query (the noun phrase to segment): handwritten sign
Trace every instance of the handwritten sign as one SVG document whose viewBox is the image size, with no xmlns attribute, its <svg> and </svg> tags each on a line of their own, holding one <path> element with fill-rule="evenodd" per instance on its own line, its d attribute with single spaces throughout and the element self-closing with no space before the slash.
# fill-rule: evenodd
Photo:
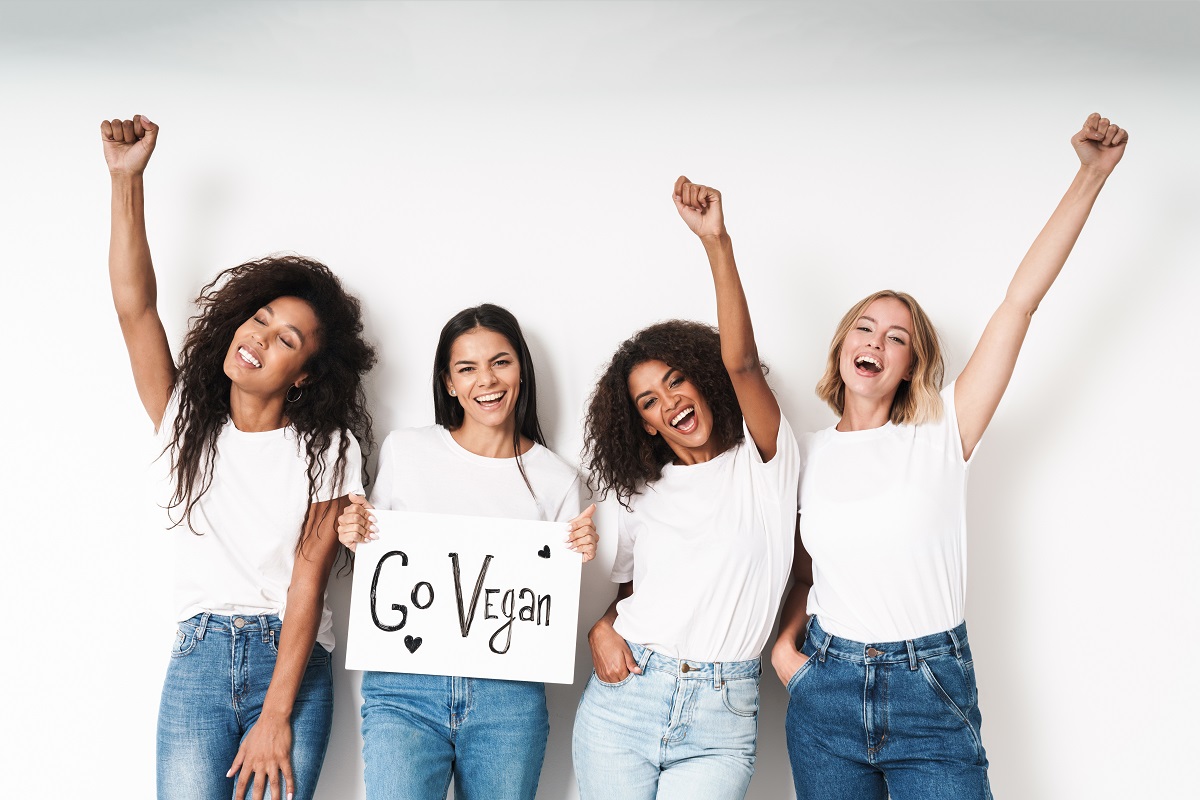
<svg viewBox="0 0 1200 800">
<path fill-rule="evenodd" d="M 347 668 L 352 669 L 568 683 L 573 681 L 582 556 L 565 548 L 566 526 L 562 523 L 375 510 L 380 538 L 357 545 L 347 641 Z"/>
</svg>

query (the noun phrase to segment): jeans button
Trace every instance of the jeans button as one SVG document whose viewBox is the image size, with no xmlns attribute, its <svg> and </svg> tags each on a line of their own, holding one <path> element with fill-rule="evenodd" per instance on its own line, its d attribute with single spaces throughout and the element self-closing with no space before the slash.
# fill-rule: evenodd
<svg viewBox="0 0 1200 800">
<path fill-rule="evenodd" d="M 688 673 L 691 669 L 690 665 L 685 662 L 680 667 L 681 673 Z"/>
<path fill-rule="evenodd" d="M 236 617 L 233 621 L 234 627 L 240 629 L 244 627 L 246 623 L 244 619 L 240 617 Z"/>
<path fill-rule="evenodd" d="M 884 654 L 883 652 L 873 647 L 868 647 L 866 654 L 869 657 L 878 657 Z"/>
</svg>

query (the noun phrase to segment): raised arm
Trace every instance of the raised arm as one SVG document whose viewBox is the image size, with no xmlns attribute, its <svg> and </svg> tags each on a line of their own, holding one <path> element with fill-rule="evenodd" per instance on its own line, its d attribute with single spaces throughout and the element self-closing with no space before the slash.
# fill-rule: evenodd
<svg viewBox="0 0 1200 800">
<path fill-rule="evenodd" d="M 104 120 L 100 126 L 104 152 L 112 183 L 109 271 L 114 304 L 128 352 L 139 396 L 156 429 L 162 421 L 175 379 L 175 367 L 165 332 L 156 308 L 157 290 L 145 226 L 143 174 L 156 142 L 158 126 L 138 114 L 131 120 Z"/>
<path fill-rule="evenodd" d="M 1072 144 L 1081 162 L 1079 170 L 1066 193 L 1018 267 L 1003 301 L 990 320 L 968 363 L 956 383 L 954 400 L 964 458 L 969 458 L 990 422 L 1007 386 L 1034 313 L 1061 270 L 1074 245 L 1107 178 L 1120 160 L 1128 140 L 1127 132 L 1094 112 L 1086 120 L 1081 130 L 1072 137 Z"/>
<path fill-rule="evenodd" d="M 731 379 L 746 425 L 763 460 L 770 461 L 775 455 L 780 419 L 779 405 L 764 376 L 754 337 L 749 310 L 734 258 L 731 240 L 724 225 L 721 193 L 711 187 L 692 183 L 681 175 L 675 183 L 673 197 L 679 214 L 704 245 L 712 272 L 717 300 L 717 313 L 723 363 Z"/>
<path fill-rule="evenodd" d="M 271 797 L 283 800 L 284 794 L 279 791 L 281 774 L 289 797 L 295 792 L 291 761 L 292 733 L 291 720 L 295 699 L 306 671 L 320 625 L 329 574 L 337 555 L 337 522 L 339 511 L 349 505 L 349 498 L 344 498 L 312 504 L 307 530 L 295 559 L 279 643 L 276 663 L 259 718 L 243 739 L 227 777 L 239 775 L 234 797 L 243 798 L 252 780 L 255 798 L 264 798 L 263 787 L 271 786 Z M 303 787 L 307 794 L 314 787 Z"/>
</svg>

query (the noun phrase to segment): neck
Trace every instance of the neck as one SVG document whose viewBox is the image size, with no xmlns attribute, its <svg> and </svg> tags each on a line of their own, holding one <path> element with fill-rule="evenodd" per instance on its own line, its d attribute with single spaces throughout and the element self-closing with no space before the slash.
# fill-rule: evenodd
<svg viewBox="0 0 1200 800">
<path fill-rule="evenodd" d="M 504 426 L 492 427 L 478 424 L 467 415 L 462 425 L 450 432 L 453 439 L 467 451 L 480 456 L 492 458 L 511 458 L 515 456 L 513 448 L 513 435 L 515 431 L 515 420 L 510 420 Z M 525 455 L 534 443 L 522 436 L 519 443 L 520 453 Z"/>
<path fill-rule="evenodd" d="M 885 398 L 871 398 L 847 394 L 842 416 L 835 429 L 844 432 L 867 430 L 878 428 L 886 424 L 890 419 L 891 409 L 894 393 Z"/>
<path fill-rule="evenodd" d="M 714 441 L 711 435 L 708 441 L 700 448 L 679 448 L 671 444 L 671 448 L 675 455 L 674 464 L 684 466 L 691 466 L 696 464 L 708 462 L 724 452 Z"/>
<path fill-rule="evenodd" d="M 284 396 L 263 397 L 242 392 L 237 386 L 232 386 L 230 394 L 230 416 L 233 423 L 238 430 L 245 432 L 259 432 L 279 429 L 287 424 L 284 412 Z"/>
</svg>

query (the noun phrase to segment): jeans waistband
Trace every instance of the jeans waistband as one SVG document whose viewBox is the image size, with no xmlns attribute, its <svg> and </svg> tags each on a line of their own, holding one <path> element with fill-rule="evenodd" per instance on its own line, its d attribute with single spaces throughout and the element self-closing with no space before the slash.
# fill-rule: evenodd
<svg viewBox="0 0 1200 800">
<path fill-rule="evenodd" d="M 864 664 L 878 664 L 906 662 L 911 669 L 916 669 L 918 660 L 951 653 L 961 657 L 968 644 L 965 620 L 953 629 L 908 640 L 865 643 L 830 635 L 822 629 L 815 615 L 809 621 L 808 640 L 816 651 L 815 655 L 822 663 L 829 656 Z"/>
<path fill-rule="evenodd" d="M 634 658 L 643 670 L 653 670 L 668 673 L 681 680 L 701 680 L 710 681 L 719 688 L 726 680 L 749 677 L 757 678 L 761 674 L 760 659 L 726 662 L 704 662 L 687 659 L 678 659 L 660 654 L 633 642 L 628 643 Z"/>
<path fill-rule="evenodd" d="M 258 632 L 265 642 L 272 631 L 279 632 L 283 623 L 277 615 L 236 615 L 225 616 L 204 612 L 181 622 L 193 626 L 197 640 L 203 640 L 207 634 L 234 635 L 243 635 Z"/>
</svg>

